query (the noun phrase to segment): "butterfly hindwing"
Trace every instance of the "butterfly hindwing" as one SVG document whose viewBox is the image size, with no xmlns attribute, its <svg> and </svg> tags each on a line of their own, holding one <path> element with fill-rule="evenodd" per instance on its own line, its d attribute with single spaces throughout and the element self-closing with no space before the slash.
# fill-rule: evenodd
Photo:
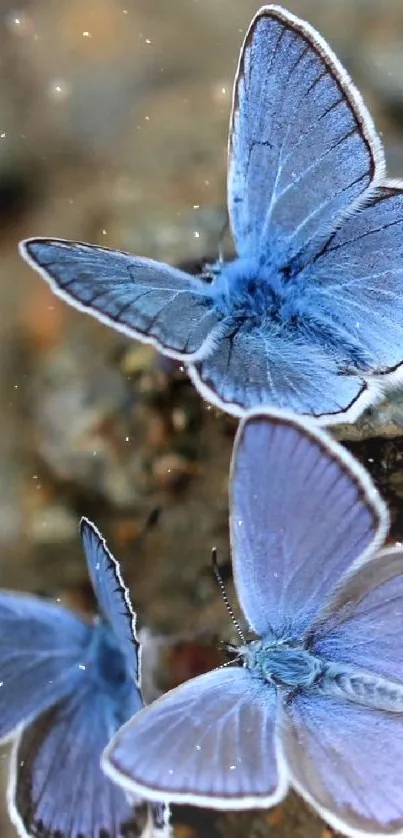
<svg viewBox="0 0 403 838">
<path fill-rule="evenodd" d="M 291 783 L 296 789 L 334 829 L 353 838 L 366 835 L 375 836 L 400 834 L 403 828 L 403 804 L 401 792 L 401 773 L 399 769 L 403 759 L 403 714 L 385 712 L 312 693 L 298 695 L 286 706 L 282 726 L 282 745 Z"/>
<path fill-rule="evenodd" d="M 323 38 L 313 28 L 284 9 L 268 5 L 257 13 L 246 36 L 235 86 L 229 146 L 228 199 L 230 218 L 238 255 L 268 257 L 280 266 L 335 224 L 335 219 L 384 174 L 384 154 L 370 116 L 350 78 Z"/>
<path fill-rule="evenodd" d="M 403 698 L 403 670 L 401 648 L 401 622 L 403 610 L 403 554 L 401 548 L 388 548 L 349 573 L 341 582 L 333 597 L 327 602 L 308 632 L 308 643 L 313 653 L 343 669 L 349 668 L 356 694 L 364 697 L 368 689 L 368 706 L 346 701 L 340 692 L 336 701 L 334 684 L 325 684 L 321 694 L 295 696 L 287 705 L 282 729 L 285 755 L 293 784 L 335 828 L 346 834 L 395 834 L 403 829 L 403 806 L 401 800 L 399 767 L 403 758 L 403 720 L 401 709 Z M 388 711 L 378 706 L 385 695 Z M 391 712 L 395 701 L 396 712 Z"/>
<path fill-rule="evenodd" d="M 403 657 L 401 651 L 401 629 L 403 609 L 403 553 L 400 547 L 384 549 L 372 559 L 351 572 L 344 578 L 335 594 L 324 606 L 309 632 L 310 642 L 314 651 L 325 659 L 334 662 L 339 661 L 396 682 L 403 683 Z"/>
<path fill-rule="evenodd" d="M 72 684 L 73 692 L 42 714 L 21 733 L 15 742 L 10 775 L 8 798 L 10 815 L 21 836 L 33 838 L 54 838 L 55 834 L 63 838 L 90 838 L 101 835 L 105 838 L 118 838 L 123 834 L 123 826 L 131 820 L 133 812 L 122 791 L 105 776 L 100 767 L 100 756 L 110 737 L 124 719 L 114 698 L 95 688 L 82 673 L 81 683 Z"/>
<path fill-rule="evenodd" d="M 403 361 L 403 190 L 397 186 L 390 186 L 377 190 L 368 205 L 344 221 L 340 228 L 334 233 L 320 253 L 307 264 L 302 274 L 310 291 L 310 296 L 319 316 L 329 312 L 335 334 L 340 324 L 367 356 L 367 366 L 360 369 L 360 361 L 352 356 L 351 366 L 372 382 L 377 375 L 393 372 Z"/>
<path fill-rule="evenodd" d="M 253 330 L 246 324 L 233 329 L 224 330 L 221 338 L 208 357 L 187 367 L 191 380 L 205 398 L 227 412 L 240 416 L 257 407 L 274 406 L 312 416 L 318 420 L 318 424 L 339 422 L 348 415 L 352 419 L 359 402 L 361 411 L 366 402 L 370 400 L 367 384 L 359 375 L 341 375 L 335 358 L 321 347 L 300 339 L 290 331 L 285 330 L 282 336 L 267 323 L 265 329 Z"/>
</svg>

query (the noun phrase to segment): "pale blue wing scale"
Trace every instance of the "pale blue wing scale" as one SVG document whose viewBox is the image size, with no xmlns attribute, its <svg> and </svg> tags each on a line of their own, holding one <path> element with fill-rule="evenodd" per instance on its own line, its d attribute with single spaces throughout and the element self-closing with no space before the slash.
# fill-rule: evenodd
<svg viewBox="0 0 403 838">
<path fill-rule="evenodd" d="M 56 704 L 40 716 L 21 733 L 14 746 L 8 793 L 10 815 L 20 834 L 34 838 L 92 838 L 97 835 L 106 838 L 117 838 L 124 834 L 123 826 L 132 819 L 133 811 L 122 791 L 105 776 L 100 767 L 100 758 L 103 749 L 124 718 L 115 700 L 82 679 L 82 683 L 72 683 L 73 692 L 70 696 Z"/>
<path fill-rule="evenodd" d="M 341 581 L 340 588 L 317 618 L 317 623 L 309 629 L 310 644 L 313 651 L 327 660 L 351 665 L 377 674 L 393 681 L 403 683 L 403 661 L 401 635 L 403 620 L 403 553 L 401 548 L 391 548 L 383 551 Z"/>
<path fill-rule="evenodd" d="M 335 219 L 384 174 L 384 154 L 370 116 L 350 78 L 323 38 L 311 26 L 280 7 L 268 6 L 257 13 L 246 37 L 235 87 L 229 147 L 228 200 L 231 223 L 238 255 L 259 256 L 280 268 L 314 239 L 334 227 Z"/>
<path fill-rule="evenodd" d="M 32 718 L 62 695 L 69 691 L 71 678 L 86 658 L 88 648 L 93 636 L 93 628 L 62 607 L 28 595 L 0 592 L 0 739 L 8 736 L 16 727 Z"/>
<path fill-rule="evenodd" d="M 235 328 L 225 327 L 220 340 L 208 356 L 196 363 L 187 365 L 189 376 L 202 396 L 227 412 L 240 416 L 257 407 L 272 407 L 281 408 L 312 416 L 323 422 L 341 421 L 341 416 L 352 410 L 357 402 L 366 398 L 367 385 L 359 375 L 341 373 L 336 358 L 319 346 L 297 338 L 290 330 L 289 339 L 285 336 L 280 337 L 275 326 L 268 325 L 266 329 L 251 329 L 248 323 Z"/>
<path fill-rule="evenodd" d="M 103 763 L 108 774 L 130 793 L 150 799 L 227 809 L 250 808 L 269 805 L 284 797 L 287 785 L 282 766 L 277 759 L 277 698 L 274 686 L 257 680 L 247 669 L 230 667 L 213 671 L 185 683 L 142 710 L 118 732 L 104 754 Z"/>
<path fill-rule="evenodd" d="M 285 707 L 282 728 L 282 745 L 291 783 L 328 823 L 340 833 L 350 835 L 391 835 L 401 832 L 403 825 L 403 800 L 401 792 L 401 767 L 403 759 L 403 714 L 383 712 L 310 692 L 297 694 Z"/>
<path fill-rule="evenodd" d="M 87 562 L 88 571 L 97 601 L 100 615 L 109 625 L 113 631 L 120 648 L 124 652 L 129 672 L 136 683 L 140 688 L 140 646 L 136 632 L 136 616 L 131 604 L 129 592 L 124 583 L 121 574 L 119 564 L 108 548 L 105 540 L 93 523 L 84 517 L 80 524 L 81 537 Z"/>
<path fill-rule="evenodd" d="M 204 343 L 208 346 L 212 331 L 219 322 L 209 292 L 209 285 L 203 281 L 165 264 L 89 244 L 53 239 L 29 239 L 21 244 L 20 253 L 29 263 L 49 284 L 54 292 L 74 306 L 91 314 L 103 322 L 131 337 L 153 343 L 166 354 L 180 358 L 200 354 Z"/>
<path fill-rule="evenodd" d="M 343 448 L 320 431 L 310 421 L 299 419 L 292 414 L 257 412 L 242 422 L 236 436 L 230 476 L 230 526 L 234 576 L 238 597 L 245 616 L 254 631 L 259 635 L 299 637 L 323 608 L 327 599 L 354 562 L 373 552 L 384 539 L 388 520 L 387 511 L 366 473 Z"/>
<path fill-rule="evenodd" d="M 308 281 L 307 288 L 312 284 L 310 299 L 320 318 L 322 314 L 333 321 L 335 332 L 340 324 L 366 353 L 368 364 L 363 373 L 371 376 L 392 371 L 403 362 L 403 193 L 401 189 L 389 187 L 377 190 L 369 205 L 344 221 L 340 228 L 331 238 L 318 256 L 303 269 Z"/>
</svg>

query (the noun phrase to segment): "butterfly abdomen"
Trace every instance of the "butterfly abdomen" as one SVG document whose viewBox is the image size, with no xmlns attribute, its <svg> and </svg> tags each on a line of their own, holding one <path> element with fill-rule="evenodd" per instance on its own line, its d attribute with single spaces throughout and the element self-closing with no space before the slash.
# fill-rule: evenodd
<svg viewBox="0 0 403 838">
<path fill-rule="evenodd" d="M 324 694 L 337 699 L 342 699 L 371 708 L 397 713 L 403 713 L 403 684 L 396 683 L 372 673 L 339 664 L 326 664 L 324 676 L 320 683 L 320 691 Z"/>
</svg>

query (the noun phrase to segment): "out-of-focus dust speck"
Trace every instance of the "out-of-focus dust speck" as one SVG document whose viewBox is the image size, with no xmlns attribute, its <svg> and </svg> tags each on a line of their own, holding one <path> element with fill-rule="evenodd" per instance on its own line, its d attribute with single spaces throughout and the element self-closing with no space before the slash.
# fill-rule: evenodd
<svg viewBox="0 0 403 838">
<path fill-rule="evenodd" d="M 5 24 L 8 30 L 14 34 L 20 37 L 32 36 L 34 34 L 35 30 L 34 24 L 32 18 L 25 12 L 12 10 L 5 14 Z"/>
<path fill-rule="evenodd" d="M 54 101 L 62 103 L 67 100 L 70 96 L 72 91 L 70 83 L 65 80 L 54 80 L 49 83 L 48 92 Z"/>
</svg>

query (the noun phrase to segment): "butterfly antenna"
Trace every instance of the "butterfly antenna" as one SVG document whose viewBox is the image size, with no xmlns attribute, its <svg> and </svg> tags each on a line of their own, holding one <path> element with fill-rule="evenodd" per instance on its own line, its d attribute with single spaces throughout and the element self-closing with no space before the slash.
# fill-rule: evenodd
<svg viewBox="0 0 403 838">
<path fill-rule="evenodd" d="M 133 540 L 136 547 L 139 547 L 150 531 L 155 528 L 158 524 L 161 516 L 161 507 L 156 506 L 151 509 L 141 527 L 141 528 L 134 538 Z"/>
<path fill-rule="evenodd" d="M 211 553 L 211 562 L 213 571 L 220 590 L 221 595 L 230 618 L 243 644 L 246 645 L 246 640 L 238 621 L 235 616 L 233 609 L 229 601 L 228 595 L 219 569 L 217 559 L 217 549 L 213 546 Z"/>
<path fill-rule="evenodd" d="M 159 522 L 161 515 L 162 510 L 160 506 L 156 506 L 151 509 L 148 515 L 142 529 L 143 534 L 145 534 L 154 528 Z"/>
</svg>

